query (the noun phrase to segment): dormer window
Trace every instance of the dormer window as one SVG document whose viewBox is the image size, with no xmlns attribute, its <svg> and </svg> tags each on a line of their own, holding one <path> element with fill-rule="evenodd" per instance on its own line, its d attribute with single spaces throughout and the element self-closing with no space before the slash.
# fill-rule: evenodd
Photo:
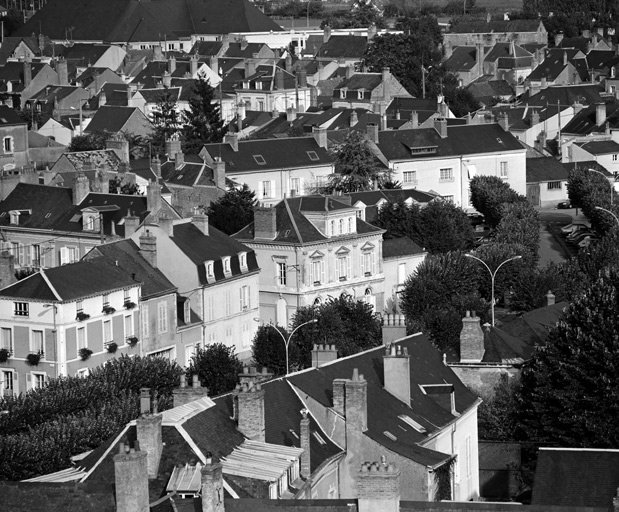
<svg viewBox="0 0 619 512">
<path fill-rule="evenodd" d="M 8 153 L 12 154 L 14 151 L 14 141 L 13 137 L 9 136 L 5 137 L 4 136 L 3 143 L 4 153 Z"/>
<path fill-rule="evenodd" d="M 258 90 L 262 90 L 262 82 L 258 81 L 256 81 L 255 84 L 255 89 Z"/>
<path fill-rule="evenodd" d="M 354 232 L 353 227 L 353 217 L 349 217 L 348 220 L 348 233 L 352 233 Z"/>
<path fill-rule="evenodd" d="M 214 262 L 212 261 L 207 261 L 204 263 L 205 267 L 207 282 L 211 283 L 215 281 L 214 268 Z"/>
<path fill-rule="evenodd" d="M 191 317 L 191 312 L 190 301 L 189 299 L 185 299 L 185 301 L 183 305 L 184 311 L 183 309 L 183 314 L 184 322 L 189 325 Z"/>
<path fill-rule="evenodd" d="M 362 89 L 357 91 L 357 99 L 361 100 L 362 99 L 364 98 L 364 92 Z"/>
<path fill-rule="evenodd" d="M 231 257 L 224 257 L 223 260 L 223 265 L 224 275 L 225 273 L 227 275 L 231 273 L 230 258 Z"/>
<path fill-rule="evenodd" d="M 331 229 L 330 233 L 332 237 L 336 235 L 336 227 L 334 219 L 333 221 L 332 219 L 330 223 Z"/>
<path fill-rule="evenodd" d="M 340 89 L 340 97 L 341 99 L 345 99 L 346 97 L 346 89 Z"/>
<path fill-rule="evenodd" d="M 10 224 L 13 225 L 18 225 L 19 223 L 19 212 L 15 211 L 11 211 L 10 213 L 9 211 L 10 219 Z"/>
<path fill-rule="evenodd" d="M 83 229 L 89 231 L 93 231 L 98 232 L 100 229 L 100 218 L 98 214 L 84 214 L 83 219 Z"/>
<path fill-rule="evenodd" d="M 307 154 L 311 161 L 318 161 L 319 159 L 319 157 L 315 151 L 307 151 Z"/>
<path fill-rule="evenodd" d="M 243 89 L 249 89 L 250 87 L 250 83 L 248 82 L 243 82 Z"/>
<path fill-rule="evenodd" d="M 339 222 L 339 233 L 340 235 L 344 234 L 344 219 L 340 219 Z"/>
<path fill-rule="evenodd" d="M 241 270 L 241 272 L 246 272 L 248 271 L 247 264 L 247 254 L 246 252 L 243 252 L 239 253 L 239 263 Z"/>
</svg>

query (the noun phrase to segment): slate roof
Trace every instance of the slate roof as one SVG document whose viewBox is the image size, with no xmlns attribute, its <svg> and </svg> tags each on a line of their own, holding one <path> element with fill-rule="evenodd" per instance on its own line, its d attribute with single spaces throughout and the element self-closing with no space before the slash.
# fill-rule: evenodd
<svg viewBox="0 0 619 512">
<path fill-rule="evenodd" d="M 527 80 L 540 81 L 544 78 L 551 82 L 555 80 L 563 70 L 567 67 L 570 62 L 570 58 L 568 54 L 567 63 L 564 63 L 564 53 L 575 52 L 575 50 L 565 50 L 563 51 L 554 51 L 550 53 L 547 52 L 546 57 L 543 62 L 536 67 L 527 77 Z"/>
<path fill-rule="evenodd" d="M 482 363 L 509 364 L 519 365 L 530 359 L 534 349 L 533 345 L 521 339 L 511 335 L 499 328 L 495 327 L 483 328 L 484 336 L 484 354 L 482 359 Z"/>
<path fill-rule="evenodd" d="M 16 298 L 40 301 L 70 301 L 111 291 L 136 286 L 140 284 L 123 268 L 107 262 L 106 261 L 81 261 L 44 270 L 38 272 L 2 289 L 0 293 L 2 297 Z"/>
<path fill-rule="evenodd" d="M 600 86 L 595 84 L 582 84 L 578 85 L 556 86 L 550 86 L 533 95 L 530 95 L 530 90 L 524 93 L 521 98 L 521 103 L 531 106 L 544 106 L 552 105 L 556 106 L 558 102 L 563 107 L 572 106 L 575 102 L 587 105 L 604 101 L 600 95 Z"/>
<path fill-rule="evenodd" d="M 362 59 L 365 53 L 367 46 L 367 37 L 351 35 L 331 35 L 328 41 L 320 46 L 318 51 L 313 54 L 320 58 L 329 58 L 334 60 L 341 59 Z"/>
<path fill-rule="evenodd" d="M 47 86 L 30 97 L 28 101 L 33 102 L 39 101 L 43 102 L 52 103 L 56 100 L 60 101 L 61 100 L 68 97 L 77 91 L 84 90 L 80 87 L 74 86 L 49 85 Z"/>
<path fill-rule="evenodd" d="M 449 33 L 472 33 L 511 32 L 515 33 L 520 32 L 537 32 L 541 22 L 538 20 L 523 20 L 492 20 L 488 22 L 485 20 L 481 21 L 461 21 L 452 26 Z"/>
<path fill-rule="evenodd" d="M 91 260 L 95 262 L 99 260 L 105 260 L 111 265 L 118 265 L 137 281 L 142 282 L 141 297 L 144 301 L 154 297 L 176 292 L 177 287 L 169 281 L 159 269 L 153 268 L 141 254 L 138 246 L 132 239 L 126 239 L 97 246 L 92 249 L 84 258 L 85 261 Z"/>
<path fill-rule="evenodd" d="M 532 505 L 556 505 L 588 507 L 604 507 L 609 511 L 613 511 L 613 499 L 619 486 L 619 450 L 610 450 L 586 448 L 543 448 L 539 449 L 532 496 Z"/>
<path fill-rule="evenodd" d="M 352 207 L 331 197 L 323 196 L 302 196 L 300 197 L 286 198 L 275 206 L 276 212 L 276 227 L 277 233 L 273 243 L 282 243 L 299 245 L 329 240 L 338 240 L 334 237 L 328 238 L 314 226 L 305 216 L 303 212 L 322 212 L 348 209 Z M 356 217 L 356 234 L 381 233 L 385 231 Z M 250 241 L 254 240 L 254 223 L 251 223 L 233 236 L 240 240 Z M 351 235 L 342 235 L 342 239 L 358 236 L 353 234 Z"/>
<path fill-rule="evenodd" d="M 6 91 L 6 82 L 10 80 L 13 84 L 13 92 L 18 92 L 23 90 L 23 76 L 24 62 L 10 61 L 0 68 L 0 82 L 3 82 L 2 90 Z M 48 64 L 36 62 L 31 63 L 32 77 L 34 79 L 42 69 L 49 66 Z M 15 85 L 16 82 L 19 85 Z"/>
<path fill-rule="evenodd" d="M 401 119 L 410 119 L 413 111 L 418 113 L 420 123 L 424 121 L 429 117 L 437 112 L 439 108 L 436 99 L 427 99 L 403 97 L 394 97 L 386 109 L 387 116 L 393 118 L 395 117 L 397 112 L 400 112 Z"/>
<path fill-rule="evenodd" d="M 321 166 L 333 164 L 333 160 L 326 149 L 319 146 L 313 137 L 298 137 L 296 138 L 284 138 L 260 140 L 243 140 L 238 142 L 238 151 L 234 151 L 230 143 L 217 143 L 204 145 L 203 150 L 213 157 L 221 157 L 226 164 L 226 174 L 271 170 L 276 169 Z M 261 155 L 266 163 L 258 164 L 254 156 Z M 308 154 L 308 150 L 316 153 L 318 160 L 312 160 Z"/>
<path fill-rule="evenodd" d="M 27 124 L 25 120 L 20 117 L 14 109 L 9 107 L 5 105 L 0 105 L 0 126 L 23 125 Z"/>
<path fill-rule="evenodd" d="M 420 464 L 432 467 L 439 465 L 450 456 L 421 446 L 431 436 L 455 421 L 456 417 L 423 392 L 421 386 L 426 385 L 450 383 L 454 386 L 456 411 L 462 414 L 476 405 L 477 399 L 442 361 L 442 357 L 423 333 L 405 338 L 396 344 L 408 349 L 410 357 L 410 382 L 411 398 L 410 407 L 384 389 L 383 357 L 385 348 L 381 346 L 319 367 L 310 369 L 288 376 L 288 381 L 325 407 L 332 407 L 333 380 L 337 378 L 352 378 L 354 368 L 367 380 L 367 430 L 364 434 L 386 448 Z M 407 415 L 425 428 L 425 434 L 418 431 L 400 419 L 400 415 Z M 396 440 L 389 437 L 383 433 L 388 431 Z"/>
<path fill-rule="evenodd" d="M 503 42 L 497 42 L 486 55 L 485 53 L 484 61 L 489 62 L 493 62 L 502 57 L 515 58 L 528 58 L 533 57 L 531 53 L 522 47 L 516 44 L 513 44 L 514 54 L 511 53 L 512 45 L 511 43 Z"/>
<path fill-rule="evenodd" d="M 566 302 L 561 302 L 550 306 L 545 306 L 523 314 L 512 320 L 503 322 L 501 326 L 501 330 L 514 337 L 522 340 L 526 342 L 530 345 L 544 345 L 550 330 L 555 327 L 562 317 L 564 310 L 570 305 Z"/>
<path fill-rule="evenodd" d="M 220 41 L 197 41 L 192 48 L 189 53 L 192 54 L 196 54 L 203 56 L 213 56 L 218 55 L 222 48 L 224 44 Z"/>
<path fill-rule="evenodd" d="M 593 155 L 619 154 L 619 143 L 612 140 L 606 141 L 575 142 L 573 143 L 589 153 Z"/>
<path fill-rule="evenodd" d="M 383 258 L 386 259 L 412 255 L 423 254 L 425 251 L 408 237 L 388 239 L 383 241 Z"/>
<path fill-rule="evenodd" d="M 602 125 L 597 125 L 596 105 L 591 105 L 583 109 L 575 115 L 572 119 L 561 131 L 564 133 L 583 135 L 587 135 L 593 132 L 604 131 L 606 123 L 611 128 L 619 128 L 619 103 L 605 103 L 606 118 Z"/>
<path fill-rule="evenodd" d="M 516 94 L 510 84 L 505 80 L 500 80 L 488 79 L 489 75 L 485 75 L 467 85 L 467 90 L 472 93 L 474 97 L 483 103 L 489 105 L 492 99 L 498 96 L 505 96 L 512 97 Z"/>
<path fill-rule="evenodd" d="M 128 84 L 110 83 L 105 83 L 100 90 L 98 95 L 92 97 L 89 101 L 90 109 L 95 110 L 99 109 L 99 100 L 102 91 L 104 93 L 106 102 L 104 106 L 128 106 L 128 94 L 129 86 Z"/>
<path fill-rule="evenodd" d="M 88 125 L 85 129 L 85 132 L 108 132 L 117 133 L 123 131 L 130 119 L 134 116 L 141 117 L 145 125 L 150 124 L 147 117 L 136 107 L 112 106 L 104 105 L 98 109 Z"/>
<path fill-rule="evenodd" d="M 467 71 L 472 69 L 476 64 L 477 47 L 473 46 L 458 46 L 453 49 L 452 54 L 445 62 L 446 69 L 457 71 Z"/>
<path fill-rule="evenodd" d="M 334 89 L 334 97 L 339 97 L 339 91 L 345 88 L 349 90 L 358 90 L 362 89 L 366 91 L 372 91 L 382 84 L 382 73 L 355 73 L 350 78 L 346 79 Z"/>
<path fill-rule="evenodd" d="M 54 48 L 56 56 L 63 56 L 67 60 L 80 67 L 84 67 L 95 64 L 112 46 L 108 44 L 96 44 L 74 43 L 70 45 L 55 45 Z"/>
<path fill-rule="evenodd" d="M 613 178 L 613 174 L 595 160 L 588 160 L 586 161 L 572 162 L 566 163 L 562 163 L 563 167 L 565 168 L 568 173 L 573 169 L 578 168 L 591 168 L 601 172 L 609 178 Z"/>
<path fill-rule="evenodd" d="M 568 177 L 568 170 L 558 161 L 551 157 L 545 157 L 541 158 L 526 158 L 526 183 L 539 183 L 553 181 L 567 181 Z"/>
<path fill-rule="evenodd" d="M 409 160 L 438 157 L 522 150 L 523 146 L 513 135 L 505 131 L 497 124 L 481 124 L 479 125 L 448 126 L 448 136 L 442 139 L 434 128 L 388 131 L 379 131 L 379 137 L 378 148 L 388 160 Z M 411 148 L 437 146 L 437 153 L 427 154 L 411 154 Z"/>
</svg>

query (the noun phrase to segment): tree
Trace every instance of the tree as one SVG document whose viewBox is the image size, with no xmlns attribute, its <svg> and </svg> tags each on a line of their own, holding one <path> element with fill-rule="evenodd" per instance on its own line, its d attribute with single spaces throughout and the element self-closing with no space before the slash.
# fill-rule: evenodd
<svg viewBox="0 0 619 512">
<path fill-rule="evenodd" d="M 221 142 L 227 130 L 221 117 L 219 105 L 215 102 L 215 90 L 204 76 L 200 75 L 193 83 L 191 97 L 189 101 L 189 109 L 182 113 L 183 126 L 184 152 L 192 154 L 198 154 L 204 144 Z"/>
<path fill-rule="evenodd" d="M 619 275 L 616 269 L 606 269 L 586 291 L 570 305 L 558 327 L 551 331 L 545 346 L 536 348 L 531 362 L 523 369 L 522 378 L 521 410 L 519 414 L 525 434 L 529 439 L 569 447 L 584 447 L 619 448 L 619 428 L 615 420 L 619 412 L 619 397 L 616 386 L 619 376 L 619 317 L 616 313 L 619 307 Z"/>
<path fill-rule="evenodd" d="M 106 149 L 106 142 L 109 134 L 102 132 L 93 132 L 75 136 L 72 139 L 67 152 L 76 152 L 98 150 Z"/>
<path fill-rule="evenodd" d="M 198 349 L 191 359 L 190 365 L 186 372 L 187 378 L 192 379 L 194 374 L 198 375 L 199 379 L 203 386 L 207 387 L 209 391 L 209 395 L 214 396 L 233 390 L 238 382 L 239 378 L 238 376 L 242 371 L 242 364 L 235 353 L 234 347 L 227 346 L 221 343 L 214 343 Z"/>
<path fill-rule="evenodd" d="M 234 234 L 252 222 L 254 217 L 254 209 L 258 204 L 255 194 L 245 183 L 240 189 L 231 188 L 221 197 L 210 205 L 207 210 L 209 218 L 209 223 L 216 228 L 228 235 Z"/>
<path fill-rule="evenodd" d="M 284 327 L 268 324 L 264 324 L 259 327 L 252 342 L 252 359 L 254 364 L 267 368 L 277 376 L 286 374 L 286 348 L 283 338 L 288 339 L 289 334 Z M 289 346 L 289 359 L 294 363 L 298 358 L 295 352 L 296 345 Z M 275 331 L 279 331 L 280 335 Z"/>
<path fill-rule="evenodd" d="M 478 427 L 480 439 L 492 441 L 512 441 L 516 438 L 519 425 L 517 414 L 520 407 L 519 398 L 521 390 L 520 378 L 516 377 L 509 378 L 504 373 L 490 394 L 477 391 L 483 401 L 478 410 Z"/>
<path fill-rule="evenodd" d="M 113 194 L 132 195 L 140 195 L 139 186 L 135 183 L 125 182 L 121 176 L 115 176 L 114 178 L 109 180 L 109 192 Z"/>
<path fill-rule="evenodd" d="M 503 207 L 504 203 L 522 202 L 527 201 L 525 197 L 520 195 L 511 188 L 508 183 L 495 176 L 476 176 L 470 181 L 471 203 L 475 209 L 483 215 L 486 223 L 493 228 L 498 225 L 504 214 Z"/>
<path fill-rule="evenodd" d="M 409 205 L 405 203 L 404 198 L 396 202 L 384 203 L 380 208 L 376 218 L 372 224 L 386 230 L 383 238 L 387 239 L 407 237 L 424 247 L 420 230 L 421 223 L 420 218 L 420 206 L 415 204 Z"/>
<path fill-rule="evenodd" d="M 389 171 L 381 167 L 370 147 L 369 143 L 363 134 L 353 131 L 345 139 L 344 143 L 332 150 L 332 154 L 335 160 L 335 174 L 329 175 L 329 182 L 324 191 L 326 193 L 341 192 L 345 193 L 369 190 L 373 189 L 375 183 L 381 184 L 389 179 Z"/>
<path fill-rule="evenodd" d="M 318 323 L 305 325 L 297 331 L 291 341 L 295 348 L 296 360 L 294 364 L 301 369 L 311 366 L 311 353 L 314 343 L 334 344 L 341 358 L 380 345 L 382 341 L 382 323 L 379 315 L 373 312 L 372 306 L 365 302 L 357 300 L 347 294 L 343 294 L 337 298 L 331 297 L 321 305 L 309 306 L 299 308 L 292 319 L 291 331 L 304 323 L 316 318 Z"/>
<path fill-rule="evenodd" d="M 362 28 L 366 28 L 373 24 L 378 28 L 384 28 L 386 23 L 381 11 L 371 0 L 354 0 L 351 4 L 350 10 L 336 13 L 324 19 L 321 24 L 321 28 L 327 25 L 334 29 Z"/>
<path fill-rule="evenodd" d="M 164 155 L 165 151 L 165 141 L 179 134 L 180 128 L 180 117 L 178 112 L 177 99 L 177 93 L 165 86 L 158 95 L 157 102 L 151 113 L 151 121 L 153 125 L 153 130 L 149 138 L 153 154 L 158 155 Z"/>
<path fill-rule="evenodd" d="M 527 265 L 531 267 L 536 266 L 539 259 L 539 246 L 540 228 L 539 215 L 529 202 L 516 202 L 514 203 L 504 203 L 503 208 L 503 215 L 495 230 L 495 243 L 499 244 L 503 243 L 521 246 L 522 250 L 520 254 Z"/>
</svg>

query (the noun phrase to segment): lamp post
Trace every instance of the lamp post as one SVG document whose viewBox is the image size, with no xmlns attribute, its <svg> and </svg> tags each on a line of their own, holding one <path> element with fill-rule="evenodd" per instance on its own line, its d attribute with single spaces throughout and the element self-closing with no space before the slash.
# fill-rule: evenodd
<svg viewBox="0 0 619 512">
<path fill-rule="evenodd" d="M 289 372 L 289 345 L 290 341 L 297 330 L 306 325 L 316 323 L 318 322 L 318 319 L 314 318 L 297 326 L 286 339 L 284 335 L 276 327 L 276 326 L 270 323 L 265 325 L 273 327 L 275 331 L 279 334 L 284 342 L 285 346 L 286 362 L 286 376 Z"/>
<path fill-rule="evenodd" d="M 610 204 L 611 208 L 613 206 L 614 186 L 608 181 L 608 177 L 605 174 L 600 171 L 596 170 L 597 169 L 588 168 L 587 171 L 596 173 L 601 175 L 609 185 L 610 189 Z"/>
<path fill-rule="evenodd" d="M 425 99 L 426 95 L 426 74 L 430 74 L 429 73 L 433 66 L 429 66 L 426 68 L 422 63 L 421 67 L 422 75 L 422 98 Z"/>
<path fill-rule="evenodd" d="M 523 258 L 521 255 L 516 256 L 508 259 L 499 264 L 494 273 L 487 264 L 481 259 L 471 254 L 465 254 L 465 256 L 476 260 L 483 264 L 490 274 L 491 278 L 491 303 L 492 325 L 494 328 L 495 324 L 495 302 L 494 295 L 495 279 L 496 275 L 501 267 L 505 264 L 511 261 Z"/>
<path fill-rule="evenodd" d="M 619 226 L 619 219 L 616 214 L 609 210 L 598 206 L 597 205 L 594 209 L 603 211 L 611 215 L 617 223 Z"/>
</svg>

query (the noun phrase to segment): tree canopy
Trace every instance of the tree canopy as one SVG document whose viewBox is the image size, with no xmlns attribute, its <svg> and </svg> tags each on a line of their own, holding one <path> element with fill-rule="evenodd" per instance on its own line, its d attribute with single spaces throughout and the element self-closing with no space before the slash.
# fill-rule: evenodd
<svg viewBox="0 0 619 512">
<path fill-rule="evenodd" d="M 321 25 L 322 28 L 327 25 L 334 29 L 362 28 L 366 28 L 373 24 L 378 28 L 383 28 L 387 25 L 380 8 L 371 0 L 355 0 L 350 3 L 350 9 L 336 12 L 324 19 Z"/>
<path fill-rule="evenodd" d="M 181 122 L 177 104 L 176 93 L 165 86 L 160 92 L 156 104 L 151 113 L 150 118 L 153 128 L 149 141 L 154 155 L 164 155 L 165 151 L 165 141 L 173 136 L 178 136 L 181 128 Z"/>
<path fill-rule="evenodd" d="M 235 353 L 235 348 L 219 343 L 214 343 L 198 349 L 192 357 L 186 373 L 188 379 L 192 378 L 194 374 L 197 374 L 203 386 L 208 388 L 209 395 L 214 396 L 230 391 L 235 387 L 239 379 L 239 375 L 242 371 L 242 364 Z"/>
<path fill-rule="evenodd" d="M 507 203 L 523 202 L 527 199 L 513 190 L 507 182 L 496 176 L 476 176 L 470 181 L 471 203 L 475 209 L 483 215 L 486 223 L 491 227 L 496 227 L 504 216 L 503 204 Z"/>
<path fill-rule="evenodd" d="M 228 235 L 234 234 L 253 221 L 254 215 L 254 209 L 258 203 L 255 196 L 255 192 L 250 189 L 246 183 L 239 189 L 231 188 L 221 197 L 216 201 L 210 204 L 207 210 L 209 218 L 209 224 L 213 226 Z"/>
<path fill-rule="evenodd" d="M 93 132 L 74 136 L 71 140 L 71 142 L 68 148 L 68 152 L 76 152 L 98 150 L 106 149 L 106 142 L 109 136 L 110 135 L 103 132 Z"/>
<path fill-rule="evenodd" d="M 259 327 L 252 342 L 252 360 L 256 365 L 267 368 L 277 376 L 284 375 L 286 371 L 286 349 L 284 339 L 288 339 L 289 333 L 284 327 L 268 324 L 264 324 Z M 296 353 L 296 343 L 289 346 L 289 362 L 291 360 L 295 369 L 299 358 Z"/>
</svg>

